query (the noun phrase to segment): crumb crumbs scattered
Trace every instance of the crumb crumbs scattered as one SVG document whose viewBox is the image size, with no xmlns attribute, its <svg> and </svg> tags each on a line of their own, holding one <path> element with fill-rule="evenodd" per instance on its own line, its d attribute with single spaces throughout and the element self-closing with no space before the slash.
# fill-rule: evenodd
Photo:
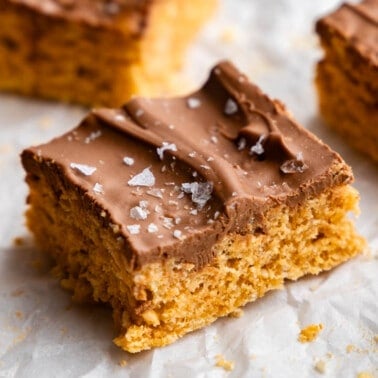
<svg viewBox="0 0 378 378">
<path fill-rule="evenodd" d="M 369 372 L 361 372 L 357 374 L 357 378 L 374 378 L 373 374 L 372 374 Z"/>
<path fill-rule="evenodd" d="M 311 342 L 315 340 L 323 329 L 323 325 L 324 324 L 321 323 L 317 324 L 311 324 L 301 330 L 298 339 L 301 343 Z"/>
<path fill-rule="evenodd" d="M 325 361 L 321 360 L 319 360 L 315 363 L 314 368 L 315 370 L 320 373 L 323 374 L 326 372 L 326 366 Z"/>
<path fill-rule="evenodd" d="M 356 350 L 356 347 L 354 345 L 350 344 L 346 346 L 346 352 L 349 353 L 350 353 Z"/>
<path fill-rule="evenodd" d="M 15 237 L 13 240 L 13 245 L 16 246 L 23 246 L 25 243 L 25 241 L 23 237 Z"/>
<path fill-rule="evenodd" d="M 234 369 L 235 363 L 232 361 L 226 360 L 223 355 L 219 354 L 217 355 L 216 356 L 216 362 L 215 366 L 220 367 L 227 371 L 231 371 Z"/>
<path fill-rule="evenodd" d="M 119 362 L 119 366 L 122 367 L 126 367 L 128 365 L 128 361 L 127 363 L 126 359 L 121 359 Z"/>
<path fill-rule="evenodd" d="M 220 37 L 220 41 L 224 43 L 231 43 L 235 41 L 236 37 L 236 32 L 234 28 L 230 26 L 226 27 L 221 31 Z"/>
<path fill-rule="evenodd" d="M 13 297 L 18 297 L 24 294 L 24 290 L 20 289 L 17 289 L 13 291 L 12 290 L 11 295 Z"/>
<path fill-rule="evenodd" d="M 234 318 L 239 318 L 243 316 L 244 314 L 243 310 L 239 308 L 240 309 L 237 309 L 230 313 L 228 316 Z"/>
</svg>

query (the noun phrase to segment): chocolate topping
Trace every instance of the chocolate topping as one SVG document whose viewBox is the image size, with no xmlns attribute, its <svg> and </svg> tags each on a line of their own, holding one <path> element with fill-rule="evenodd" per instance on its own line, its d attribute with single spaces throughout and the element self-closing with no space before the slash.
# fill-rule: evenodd
<svg viewBox="0 0 378 378">
<path fill-rule="evenodd" d="M 328 187 L 350 182 L 352 177 L 349 169 L 337 154 L 293 121 L 279 102 L 271 100 L 252 84 L 228 62 L 222 62 L 213 69 L 209 79 L 201 90 L 185 97 L 169 99 L 150 99 L 134 98 L 121 109 L 96 109 L 73 131 L 49 143 L 24 151 L 24 165 L 28 154 L 47 164 L 52 164 L 101 211 L 106 210 L 109 224 L 118 225 L 120 236 L 124 238 L 125 252 L 134 268 L 161 258 L 173 257 L 178 260 L 193 263 L 199 268 L 211 261 L 213 255 L 212 246 L 228 232 L 245 233 L 258 229 L 266 229 L 264 214 L 268 208 L 283 203 L 293 207 L 299 205 L 309 197 L 316 195 Z"/>
<path fill-rule="evenodd" d="M 317 32 L 322 35 L 327 35 L 330 33 L 336 33 L 342 38 L 350 42 L 350 47 L 357 53 L 364 58 L 373 66 L 378 68 L 378 0 L 365 0 L 358 4 L 353 4 L 345 3 L 334 12 L 318 21 L 316 25 Z"/>
<path fill-rule="evenodd" d="M 142 33 L 147 23 L 147 18 L 154 0 L 6 0 L 9 2 L 26 8 L 47 16 L 62 19 L 71 20 L 77 22 L 82 22 L 92 26 L 112 27 L 116 28 L 119 27 L 133 35 L 138 35 Z"/>
</svg>

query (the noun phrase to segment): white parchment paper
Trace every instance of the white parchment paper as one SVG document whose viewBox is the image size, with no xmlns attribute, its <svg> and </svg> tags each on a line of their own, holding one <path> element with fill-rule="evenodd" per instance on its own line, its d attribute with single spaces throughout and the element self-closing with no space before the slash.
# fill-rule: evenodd
<svg viewBox="0 0 378 378">
<path fill-rule="evenodd" d="M 99 306 L 83 306 L 71 305 L 69 293 L 62 290 L 55 279 L 49 275 L 47 267 L 24 226 L 23 215 L 27 190 L 19 160 L 19 153 L 24 147 L 46 141 L 73 127 L 87 111 L 78 107 L 26 99 L 8 95 L 0 95 L 0 377 L 228 377 L 357 377 L 362 371 L 378 377 L 377 335 L 378 331 L 378 168 L 346 146 L 341 138 L 324 127 L 318 115 L 313 84 L 314 64 L 321 55 L 313 29 L 315 19 L 339 5 L 339 0 L 222 0 L 217 14 L 192 46 L 184 72 L 184 81 L 192 88 L 198 87 L 205 78 L 211 66 L 220 59 L 227 58 L 232 60 L 269 94 L 284 101 L 298 120 L 339 152 L 353 167 L 356 179 L 355 185 L 361 193 L 361 215 L 357 222 L 358 229 L 369 241 L 370 253 L 361 256 L 327 273 L 287 284 L 284 290 L 270 293 L 256 302 L 245 306 L 243 317 L 221 319 L 211 326 L 188 335 L 168 347 L 133 355 L 121 351 L 112 344 L 113 330 L 110 310 Z M 297 340 L 300 329 L 311 323 L 323 323 L 324 329 L 313 343 L 301 344 Z M 234 364 L 234 370 L 228 371 L 214 365 L 218 354 Z M 14 238 L 22 236 L 22 243 L 15 245 Z"/>
</svg>

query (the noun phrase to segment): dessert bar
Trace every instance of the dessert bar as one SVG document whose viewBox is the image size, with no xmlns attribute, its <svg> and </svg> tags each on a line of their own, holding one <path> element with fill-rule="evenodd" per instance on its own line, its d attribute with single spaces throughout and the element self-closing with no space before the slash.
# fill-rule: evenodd
<svg viewBox="0 0 378 378">
<path fill-rule="evenodd" d="M 187 46 L 206 19 L 213 13 L 216 6 L 216 0 L 193 0 L 189 1 L 171 0 L 0 0 L 0 90 L 14 92 L 21 94 L 84 104 L 85 105 L 120 106 L 133 95 L 138 94 L 148 95 L 165 93 L 174 90 L 170 83 L 172 74 L 179 68 Z"/>
<path fill-rule="evenodd" d="M 187 333 L 205 326 L 264 295 L 269 290 L 281 288 L 286 279 L 295 280 L 307 274 L 316 274 L 334 267 L 361 252 L 365 242 L 357 234 L 347 213 L 357 211 L 358 193 L 349 185 L 353 179 L 351 170 L 339 155 L 295 122 L 279 101 L 270 99 L 229 62 L 222 62 L 213 68 L 208 80 L 200 90 L 187 96 L 167 99 L 134 98 L 119 109 L 94 109 L 76 128 L 46 144 L 27 149 L 21 154 L 30 190 L 28 200 L 27 223 L 41 249 L 54 258 L 64 287 L 72 290 L 74 300 L 110 303 L 118 333 L 115 343 L 130 353 L 167 345 Z"/>
<path fill-rule="evenodd" d="M 378 162 L 378 0 L 365 0 L 358 4 L 344 4 L 334 12 L 318 21 L 316 27 L 325 55 L 324 59 L 317 64 L 316 83 L 318 92 L 320 111 L 327 124 L 341 134 L 349 144 Z"/>
</svg>

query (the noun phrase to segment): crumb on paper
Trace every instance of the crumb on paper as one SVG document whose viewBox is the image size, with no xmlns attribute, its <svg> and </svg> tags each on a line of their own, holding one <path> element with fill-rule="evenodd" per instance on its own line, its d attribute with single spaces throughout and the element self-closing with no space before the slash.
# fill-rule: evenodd
<svg viewBox="0 0 378 378">
<path fill-rule="evenodd" d="M 45 130 L 50 129 L 52 126 L 52 119 L 46 115 L 39 120 L 39 125 L 40 129 Z"/>
<path fill-rule="evenodd" d="M 65 327 L 61 327 L 60 331 L 62 335 L 66 335 L 68 333 L 68 329 Z"/>
<path fill-rule="evenodd" d="M 301 343 L 311 342 L 315 340 L 323 328 L 323 323 L 318 323 L 320 324 L 311 324 L 301 330 L 298 339 Z"/>
<path fill-rule="evenodd" d="M 15 316 L 20 319 L 24 318 L 23 317 L 23 313 L 20 311 L 15 311 Z"/>
<path fill-rule="evenodd" d="M 346 347 L 346 352 L 349 353 L 350 353 L 356 350 L 356 347 L 354 345 L 350 344 L 349 343 Z"/>
<path fill-rule="evenodd" d="M 318 372 L 322 374 L 324 374 L 326 370 L 326 365 L 324 360 L 319 360 L 315 363 L 314 368 L 317 372 Z"/>
<path fill-rule="evenodd" d="M 243 310 L 239 308 L 240 309 L 237 309 L 231 312 L 228 316 L 232 318 L 239 318 L 243 316 L 244 315 L 244 311 Z"/>
<path fill-rule="evenodd" d="M 13 240 L 13 245 L 16 246 L 21 246 L 25 244 L 25 241 L 23 237 L 15 237 Z"/>
<path fill-rule="evenodd" d="M 226 26 L 228 27 L 224 27 L 220 34 L 220 41 L 224 43 L 231 43 L 235 42 L 237 34 L 235 28 L 231 26 Z"/>
<path fill-rule="evenodd" d="M 12 343 L 13 345 L 14 346 L 20 343 L 25 340 L 28 335 L 31 331 L 31 329 L 32 328 L 28 327 L 24 330 L 26 331 L 21 332 L 14 338 Z"/>
<path fill-rule="evenodd" d="M 223 355 L 219 354 L 217 355 L 216 356 L 216 362 L 215 366 L 220 367 L 227 371 L 232 371 L 234 368 L 235 363 L 232 361 L 226 360 Z"/>
<path fill-rule="evenodd" d="M 128 363 L 126 359 L 121 359 L 119 362 L 119 366 L 124 367 L 125 367 L 129 364 Z"/>
<path fill-rule="evenodd" d="M 13 291 L 12 290 L 11 295 L 13 297 L 18 297 L 24 294 L 24 290 L 20 289 L 17 289 Z"/>
<path fill-rule="evenodd" d="M 360 372 L 357 374 L 357 378 L 374 378 L 373 374 L 372 374 L 369 372 Z"/>
</svg>

